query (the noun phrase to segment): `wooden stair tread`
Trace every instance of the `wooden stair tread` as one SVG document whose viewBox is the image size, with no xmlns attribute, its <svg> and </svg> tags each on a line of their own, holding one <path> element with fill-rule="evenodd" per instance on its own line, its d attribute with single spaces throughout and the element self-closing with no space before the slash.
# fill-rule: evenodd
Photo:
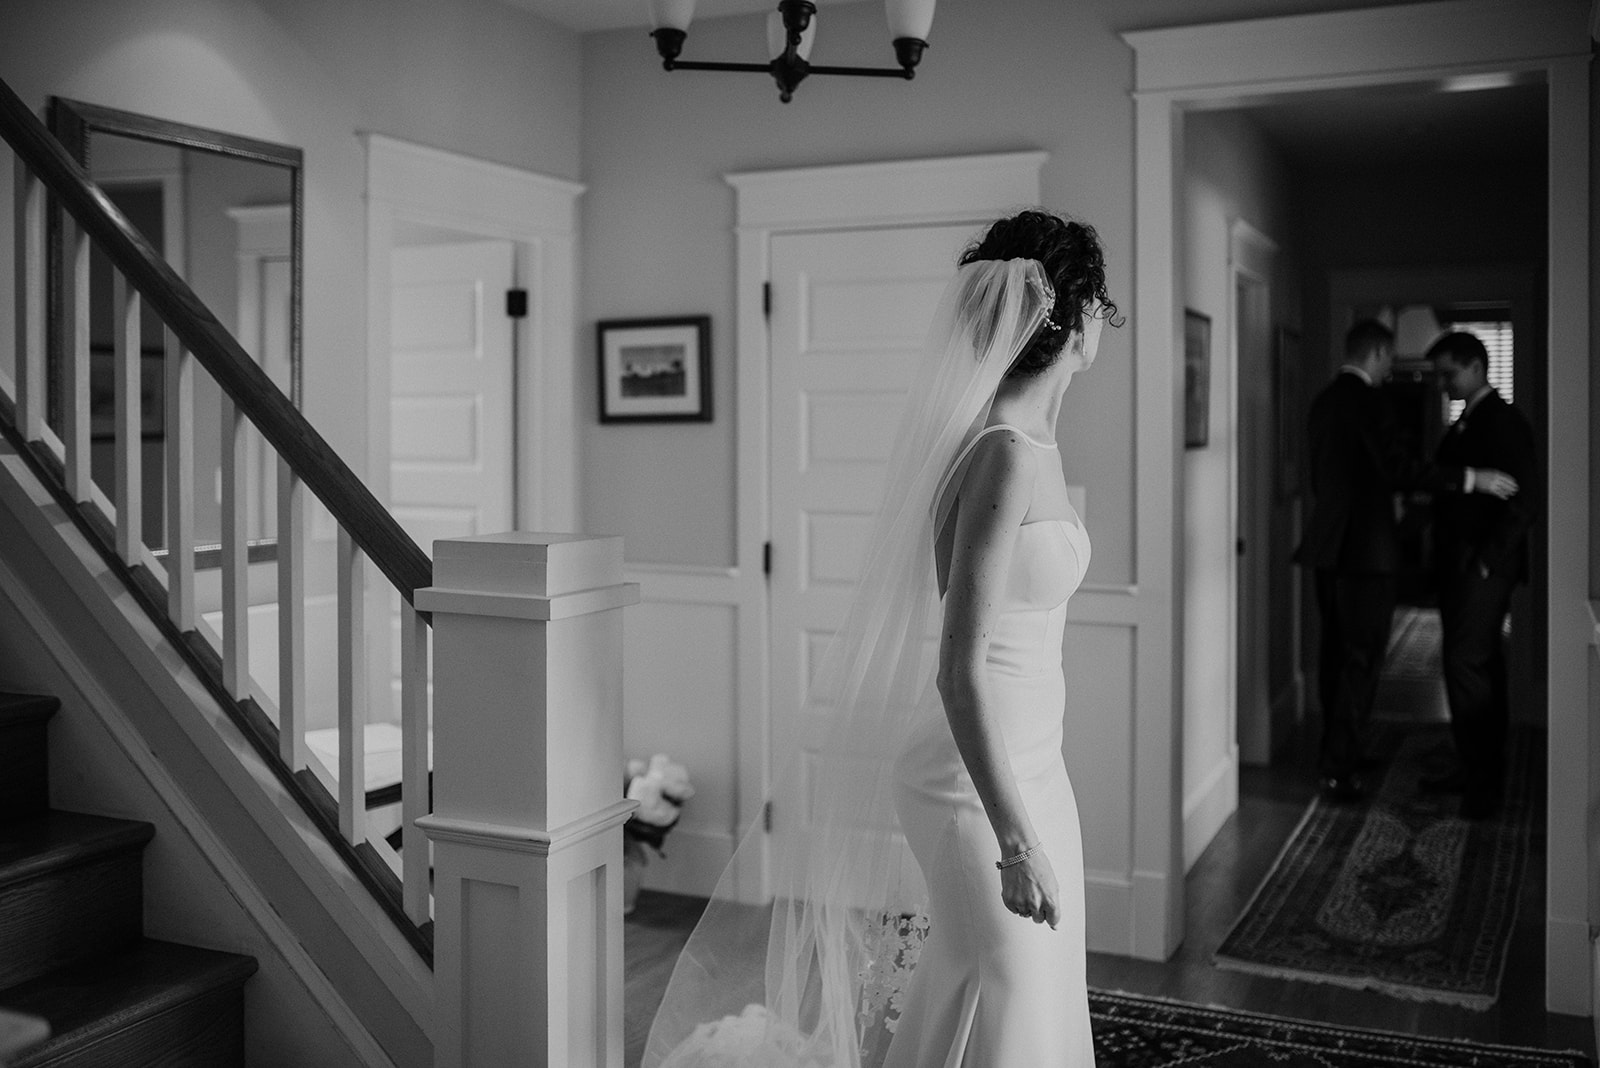
<svg viewBox="0 0 1600 1068">
<path fill-rule="evenodd" d="M 252 957 L 144 939 L 126 951 L 73 965 L 0 991 L 0 1002 L 10 1010 L 44 1018 L 49 1022 L 53 1037 L 17 1061 L 18 1067 L 62 1056 L 67 1051 L 100 1041 L 128 1027 L 206 995 L 241 986 L 258 968 Z"/>
<path fill-rule="evenodd" d="M 59 699 L 49 696 L 0 692 L 0 728 L 18 724 L 48 720 L 59 709 Z"/>
<path fill-rule="evenodd" d="M 124 850 L 142 848 L 155 834 L 150 823 L 66 812 L 50 811 L 39 815 L 0 826 L 0 888 L 53 870 L 78 864 Z"/>
</svg>

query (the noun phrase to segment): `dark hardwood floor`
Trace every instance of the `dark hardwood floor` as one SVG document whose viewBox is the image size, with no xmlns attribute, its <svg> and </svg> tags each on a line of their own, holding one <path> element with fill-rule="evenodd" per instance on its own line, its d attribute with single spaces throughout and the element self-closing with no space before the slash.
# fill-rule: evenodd
<svg viewBox="0 0 1600 1068">
<path fill-rule="evenodd" d="M 1320 984 L 1260 977 L 1215 968 L 1210 959 L 1299 822 L 1313 794 L 1314 738 L 1299 739 L 1272 768 L 1244 768 L 1240 779 L 1240 805 L 1186 877 L 1186 939 L 1172 959 L 1159 963 L 1091 953 L 1087 970 L 1092 987 L 1350 1026 L 1551 1049 L 1576 1049 L 1595 1059 L 1594 1032 L 1589 1018 L 1549 1014 L 1543 1008 L 1545 853 L 1542 810 L 1538 816 L 1499 1002 L 1484 1012 Z M 625 926 L 625 1065 L 637 1066 L 650 1023 L 674 961 L 702 907 L 700 899 L 646 891 Z M 1446 717 L 1441 685 L 1435 680 L 1387 677 L 1380 691 L 1375 716 L 1415 722 L 1443 721 Z"/>
</svg>

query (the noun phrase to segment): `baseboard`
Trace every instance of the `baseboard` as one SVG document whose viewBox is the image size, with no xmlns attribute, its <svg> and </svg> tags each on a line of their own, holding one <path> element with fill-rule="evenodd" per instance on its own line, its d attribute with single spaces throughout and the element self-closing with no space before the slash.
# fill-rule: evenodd
<svg viewBox="0 0 1600 1068">
<path fill-rule="evenodd" d="M 1595 973 L 1600 964 L 1587 922 L 1577 920 L 1549 919 L 1546 928 L 1546 989 L 1545 1006 L 1548 1012 L 1582 1016 L 1590 1015 L 1594 1010 L 1594 1000 L 1596 996 Z"/>
<path fill-rule="evenodd" d="M 733 853 L 733 838 L 731 834 L 677 827 L 670 832 L 665 844 L 665 856 L 659 856 L 647 849 L 649 858 L 644 874 L 643 885 L 649 889 L 702 897 L 710 897 Z"/>
<path fill-rule="evenodd" d="M 1217 762 L 1200 785 L 1185 798 L 1183 824 L 1184 846 L 1184 869 L 1187 874 L 1238 805 L 1238 755 L 1235 751 Z"/>
</svg>

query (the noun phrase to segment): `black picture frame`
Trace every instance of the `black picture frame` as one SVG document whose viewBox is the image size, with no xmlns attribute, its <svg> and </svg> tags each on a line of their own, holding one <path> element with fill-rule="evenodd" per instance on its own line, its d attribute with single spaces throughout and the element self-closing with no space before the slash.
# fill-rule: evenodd
<svg viewBox="0 0 1600 1068">
<path fill-rule="evenodd" d="M 599 386 L 599 418 L 602 423 L 681 422 L 711 422 L 712 406 L 709 315 L 658 318 L 605 320 L 597 322 L 596 333 Z"/>
<path fill-rule="evenodd" d="M 1189 309 L 1185 309 L 1183 362 L 1184 366 L 1184 444 L 1186 449 L 1205 448 L 1209 439 L 1209 406 L 1212 320 L 1208 315 Z"/>
</svg>

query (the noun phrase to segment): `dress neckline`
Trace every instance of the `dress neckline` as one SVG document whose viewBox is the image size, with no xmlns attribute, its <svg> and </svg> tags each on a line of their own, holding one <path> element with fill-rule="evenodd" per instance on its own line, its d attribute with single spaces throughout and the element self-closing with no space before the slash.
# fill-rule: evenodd
<svg viewBox="0 0 1600 1068">
<path fill-rule="evenodd" d="M 1053 440 L 1046 442 L 1035 438 L 1016 425 L 1007 423 L 1000 423 L 985 427 L 977 436 L 981 436 L 995 430 L 1006 429 L 1014 432 L 1030 444 L 1038 448 L 1053 449 L 1057 448 L 1057 442 Z"/>
</svg>

